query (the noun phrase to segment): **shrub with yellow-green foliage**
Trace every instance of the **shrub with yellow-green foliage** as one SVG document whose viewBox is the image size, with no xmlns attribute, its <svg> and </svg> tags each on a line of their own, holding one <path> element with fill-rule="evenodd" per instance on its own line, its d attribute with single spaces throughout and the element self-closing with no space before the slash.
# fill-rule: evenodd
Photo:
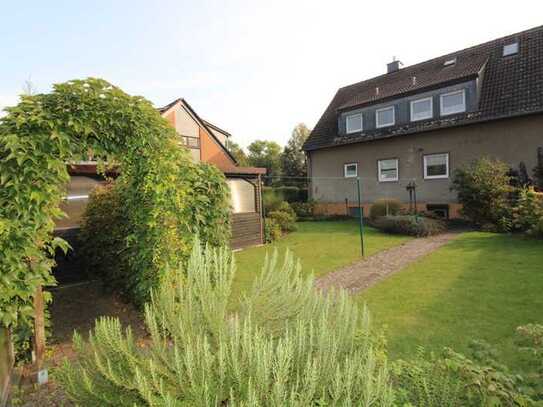
<svg viewBox="0 0 543 407">
<path fill-rule="evenodd" d="M 370 332 L 369 314 L 343 293 L 322 294 L 314 289 L 313 280 L 301 278 L 300 265 L 289 254 L 281 265 L 276 254 L 266 261 L 262 272 L 248 292 L 237 312 L 229 312 L 228 305 L 236 268 L 229 250 L 202 249 L 200 244 L 195 244 L 187 269 L 180 269 L 154 293 L 145 311 L 146 324 L 150 334 L 150 343 L 144 347 L 137 346 L 129 329 L 124 333 L 118 320 L 107 318 L 99 319 L 87 343 L 76 335 L 75 342 L 78 358 L 64 365 L 59 372 L 59 378 L 69 396 L 80 405 L 149 406 L 278 406 L 342 405 L 391 406 L 394 400 L 381 340 Z"/>
<path fill-rule="evenodd" d="M 131 193 L 126 183 L 122 179 L 105 187 L 98 187 L 92 192 L 83 217 L 80 234 L 81 250 L 80 255 L 86 265 L 88 273 L 97 275 L 107 282 L 107 286 L 121 292 L 136 305 L 143 306 L 149 299 L 151 289 L 156 288 L 168 269 L 142 268 L 133 262 L 135 254 L 130 248 L 130 242 L 134 237 L 134 227 L 130 222 L 130 208 L 125 205 L 127 195 Z M 198 233 L 202 241 L 213 246 L 227 245 L 229 234 L 229 219 L 228 190 L 223 176 L 216 168 L 206 164 L 195 164 L 188 162 L 184 165 L 180 185 L 186 195 L 185 203 L 178 213 L 178 226 L 172 230 L 179 236 L 171 236 L 182 244 L 178 246 L 178 257 L 181 264 L 185 264 L 190 254 L 193 236 Z"/>
</svg>

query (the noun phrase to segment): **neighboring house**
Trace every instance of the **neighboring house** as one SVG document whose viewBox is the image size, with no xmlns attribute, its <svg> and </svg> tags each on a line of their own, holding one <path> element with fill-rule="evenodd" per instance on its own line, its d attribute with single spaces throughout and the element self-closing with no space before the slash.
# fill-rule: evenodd
<svg viewBox="0 0 543 407">
<path fill-rule="evenodd" d="M 231 191 L 232 207 L 232 234 L 231 247 L 239 248 L 263 243 L 263 238 L 261 200 L 261 176 L 267 171 L 263 168 L 247 167 L 238 166 L 235 159 L 227 149 L 228 140 L 231 136 L 228 132 L 202 119 L 198 115 L 184 99 L 177 99 L 171 103 L 158 109 L 162 116 L 176 129 L 182 144 L 188 148 L 194 161 L 198 162 L 202 161 L 216 165 L 225 175 Z M 90 191 L 96 186 L 104 183 L 103 179 L 96 174 L 96 162 L 82 162 L 69 166 L 71 178 L 68 188 L 67 198 L 62 207 L 69 217 L 57 221 L 57 232 L 63 232 L 69 235 L 70 231 L 78 230 L 81 217 L 85 209 Z"/>
<path fill-rule="evenodd" d="M 420 210 L 439 209 L 446 216 L 457 217 L 459 206 L 455 192 L 450 189 L 454 170 L 483 156 L 498 158 L 516 169 L 522 161 L 530 171 L 536 166 L 538 148 L 543 148 L 543 26 L 541 26 L 401 69 L 399 61 L 389 62 L 386 74 L 339 89 L 304 145 L 308 158 L 309 174 L 312 178 L 310 191 L 320 212 L 341 214 L 357 205 L 354 178 L 361 177 L 363 209 L 379 198 L 397 198 L 406 204 L 410 200 L 406 186 L 414 180 Z M 348 178 L 343 182 L 329 180 L 338 177 Z"/>
</svg>

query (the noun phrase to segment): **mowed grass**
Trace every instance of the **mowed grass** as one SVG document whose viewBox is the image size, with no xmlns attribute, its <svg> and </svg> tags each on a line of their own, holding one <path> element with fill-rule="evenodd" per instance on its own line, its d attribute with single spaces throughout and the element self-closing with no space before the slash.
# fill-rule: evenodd
<svg viewBox="0 0 543 407">
<path fill-rule="evenodd" d="M 445 345 L 466 353 L 468 342 L 473 339 L 483 339 L 496 347 L 507 362 L 513 366 L 518 362 L 514 345 L 514 333 L 517 326 L 529 323 L 543 323 L 543 242 L 513 236 L 474 232 L 468 232 L 441 248 L 359 295 L 358 301 L 368 303 L 375 325 L 385 325 L 392 357 L 408 358 L 420 344 L 427 349 L 439 351 Z"/>
<path fill-rule="evenodd" d="M 303 273 L 307 275 L 313 273 L 316 277 L 332 271 L 339 267 L 348 265 L 361 258 L 361 253 L 358 220 L 343 220 L 339 221 L 315 221 L 298 223 L 298 230 L 269 245 L 245 249 L 235 253 L 237 271 L 234 286 L 233 297 L 237 297 L 243 291 L 250 287 L 255 277 L 261 270 L 266 253 L 271 255 L 276 248 L 282 257 L 288 247 L 301 262 Z M 364 233 L 366 255 L 370 255 L 382 250 L 398 245 L 409 240 L 411 238 L 384 234 L 370 227 L 364 227 Z"/>
</svg>

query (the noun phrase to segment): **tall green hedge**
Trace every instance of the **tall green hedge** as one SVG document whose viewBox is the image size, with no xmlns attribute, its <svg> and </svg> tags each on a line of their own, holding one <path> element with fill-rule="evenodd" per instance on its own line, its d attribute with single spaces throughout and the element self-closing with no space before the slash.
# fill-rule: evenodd
<svg viewBox="0 0 543 407">
<path fill-rule="evenodd" d="M 136 305 L 142 305 L 149 300 L 150 289 L 157 287 L 167 270 L 143 269 L 134 266 L 132 259 L 134 255 L 128 243 L 133 233 L 133 226 L 129 221 L 128 207 L 122 205 L 129 190 L 121 178 L 119 181 L 103 187 L 96 188 L 91 194 L 83 219 L 80 236 L 81 246 L 80 255 L 89 275 L 97 275 L 107 282 L 108 287 L 113 288 L 123 293 Z M 193 237 L 199 234 L 202 241 L 214 247 L 227 244 L 229 236 L 229 208 L 226 204 L 227 200 L 227 187 L 224 181 L 224 175 L 213 166 L 204 163 L 197 165 L 187 162 L 182 174 L 187 177 L 187 196 L 185 208 L 180 214 L 185 229 L 179 236 L 184 244 L 192 241 Z M 180 250 L 178 254 L 181 259 L 188 260 L 188 251 Z"/>
<path fill-rule="evenodd" d="M 123 187 L 122 204 L 129 232 L 125 240 L 131 272 L 142 278 L 137 287 L 144 295 L 155 275 L 163 270 L 176 269 L 185 261 L 192 244 L 192 232 L 203 223 L 211 228 L 199 231 L 204 236 L 222 244 L 228 236 L 228 195 L 224 179 L 211 168 L 192 164 L 188 151 L 178 146 L 176 132 L 148 101 L 141 97 L 128 95 L 118 88 L 101 79 L 90 78 L 54 85 L 52 93 L 21 97 L 19 105 L 7 109 L 7 115 L 0 120 L 0 254 L 0 325 L 7 327 L 28 326 L 33 316 L 32 297 L 37 287 L 55 284 L 50 272 L 53 263 L 52 254 L 63 241 L 52 237 L 55 219 L 63 215 L 59 206 L 69 179 L 66 163 L 88 158 L 89 151 L 118 165 L 121 175 L 117 182 Z M 199 201 L 195 213 L 189 203 L 195 200 Z"/>
</svg>

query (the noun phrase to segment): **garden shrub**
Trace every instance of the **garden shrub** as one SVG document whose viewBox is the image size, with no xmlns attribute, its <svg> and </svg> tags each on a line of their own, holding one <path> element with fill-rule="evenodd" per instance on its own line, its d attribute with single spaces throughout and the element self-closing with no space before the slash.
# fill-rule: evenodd
<svg viewBox="0 0 543 407">
<path fill-rule="evenodd" d="M 84 259 L 84 263 L 88 275 L 97 275 L 107 282 L 104 286 L 118 290 L 128 297 L 137 283 L 137 276 L 130 273 L 129 253 L 126 249 L 126 241 L 130 228 L 127 215 L 122 204 L 122 189 L 114 183 L 103 186 L 98 186 L 90 193 L 88 203 L 82 218 L 81 227 L 79 238 L 81 244 L 79 256 Z"/>
<path fill-rule="evenodd" d="M 378 199 L 370 208 L 370 218 L 374 220 L 379 217 L 384 216 L 390 216 L 397 215 L 401 212 L 402 205 L 400 201 L 396 199 Z"/>
<path fill-rule="evenodd" d="M 388 233 L 399 234 L 421 237 L 435 235 L 444 232 L 446 229 L 446 225 L 443 221 L 415 215 L 399 215 L 395 216 L 383 216 L 376 219 L 371 224 L 378 229 Z"/>
<path fill-rule="evenodd" d="M 450 349 L 445 348 L 442 355 L 427 354 L 420 348 L 413 360 L 395 362 L 391 371 L 392 376 L 397 393 L 397 400 L 400 405 L 412 405 L 432 407 L 451 406 L 524 406 L 533 405 L 533 400 L 522 389 L 523 380 L 519 375 L 511 374 L 504 366 L 491 362 L 490 364 L 480 363 Z"/>
<path fill-rule="evenodd" d="M 345 293 L 325 294 L 314 289 L 313 279 L 302 278 L 300 266 L 289 253 L 279 266 L 277 253 L 266 259 L 263 269 L 236 312 L 230 312 L 228 306 L 235 273 L 235 265 L 228 250 L 202 249 L 200 244 L 195 244 L 187 269 L 180 269 L 153 294 L 151 301 L 146 307 L 145 320 L 151 339 L 143 346 L 138 346 L 130 330 L 124 332 L 118 319 L 100 318 L 86 343 L 78 334 L 73 338 L 78 357 L 60 368 L 57 375 L 69 397 L 81 405 L 150 406 L 301 406 L 362 405 L 391 406 L 394 400 L 381 338 L 372 333 L 368 313 Z"/>
<path fill-rule="evenodd" d="M 528 355 L 528 361 L 525 376 L 531 397 L 540 401 L 543 405 L 543 324 L 527 324 L 516 328 L 516 343 L 520 351 Z"/>
<path fill-rule="evenodd" d="M 290 203 L 291 208 L 293 209 L 296 214 L 297 218 L 310 218 L 314 216 L 315 203 L 314 201 L 310 201 L 308 202 L 296 202 Z"/>
<path fill-rule="evenodd" d="M 134 229 L 128 221 L 129 215 L 123 203 L 130 192 L 123 182 L 115 182 L 105 187 L 98 187 L 92 192 L 82 220 L 80 236 L 81 244 L 81 256 L 85 259 L 88 274 L 97 274 L 107 282 L 107 286 L 120 291 L 136 305 L 143 305 L 149 298 L 150 289 L 156 287 L 162 277 L 160 273 L 152 270 L 134 270 L 131 260 L 133 254 L 127 248 Z M 228 206 L 225 199 L 228 193 L 224 183 L 223 175 L 207 164 L 201 164 L 186 173 L 191 176 L 187 181 L 186 206 L 180 214 L 185 220 L 188 233 L 198 233 L 202 241 L 214 246 L 221 245 L 228 241 Z M 180 251 L 179 256 L 184 256 L 183 261 L 188 260 L 188 253 Z"/>
<path fill-rule="evenodd" d="M 509 196 L 512 191 L 510 184 L 509 166 L 501 161 L 485 157 L 455 171 L 453 182 L 453 189 L 457 191 L 459 201 L 462 205 L 462 214 L 475 225 L 480 226 L 487 224 L 495 225 L 499 229 L 506 229 L 511 218 Z"/>
<path fill-rule="evenodd" d="M 515 230 L 529 233 L 534 228 L 536 228 L 539 222 L 543 217 L 543 197 L 532 189 L 534 188 L 523 188 L 519 190 L 517 202 L 512 212 L 513 216 L 512 223 Z"/>
<path fill-rule="evenodd" d="M 59 206 L 69 179 L 66 163 L 87 159 L 90 150 L 97 157 L 106 157 L 107 161 L 116 163 L 121 175 L 116 182 L 122 190 L 122 213 L 126 215 L 129 233 L 123 243 L 131 272 L 138 280 L 133 293 L 135 298 L 146 300 L 150 290 L 171 269 L 175 269 L 188 260 L 195 231 L 221 245 L 226 243 L 229 232 L 229 206 L 228 191 L 224 177 L 217 169 L 203 167 L 193 163 L 187 149 L 179 147 L 177 133 L 146 99 L 128 95 L 118 88 L 101 79 L 90 78 L 54 85 L 52 93 L 23 96 L 19 105 L 5 109 L 8 114 L 0 119 L 0 274 L 0 325 L 15 329 L 32 326 L 33 297 L 38 287 L 53 285 L 55 281 L 50 272 L 56 247 L 65 245 L 61 238 L 53 238 L 54 220 L 64 216 Z M 211 179 L 201 180 L 201 175 L 212 175 Z"/>
<path fill-rule="evenodd" d="M 279 226 L 282 232 L 287 233 L 297 230 L 296 223 L 297 217 L 294 211 L 287 202 L 283 202 L 273 211 L 268 213 L 268 218 L 274 220 Z"/>
<path fill-rule="evenodd" d="M 306 202 L 308 199 L 308 192 L 307 188 L 301 188 L 294 186 L 281 186 L 277 187 L 263 187 L 262 192 L 264 207 L 267 213 L 276 209 L 281 202 L 285 201 L 289 203 Z"/>
<path fill-rule="evenodd" d="M 264 228 L 265 242 L 270 243 L 281 238 L 282 234 L 281 227 L 275 219 L 271 218 L 264 218 Z"/>
</svg>

